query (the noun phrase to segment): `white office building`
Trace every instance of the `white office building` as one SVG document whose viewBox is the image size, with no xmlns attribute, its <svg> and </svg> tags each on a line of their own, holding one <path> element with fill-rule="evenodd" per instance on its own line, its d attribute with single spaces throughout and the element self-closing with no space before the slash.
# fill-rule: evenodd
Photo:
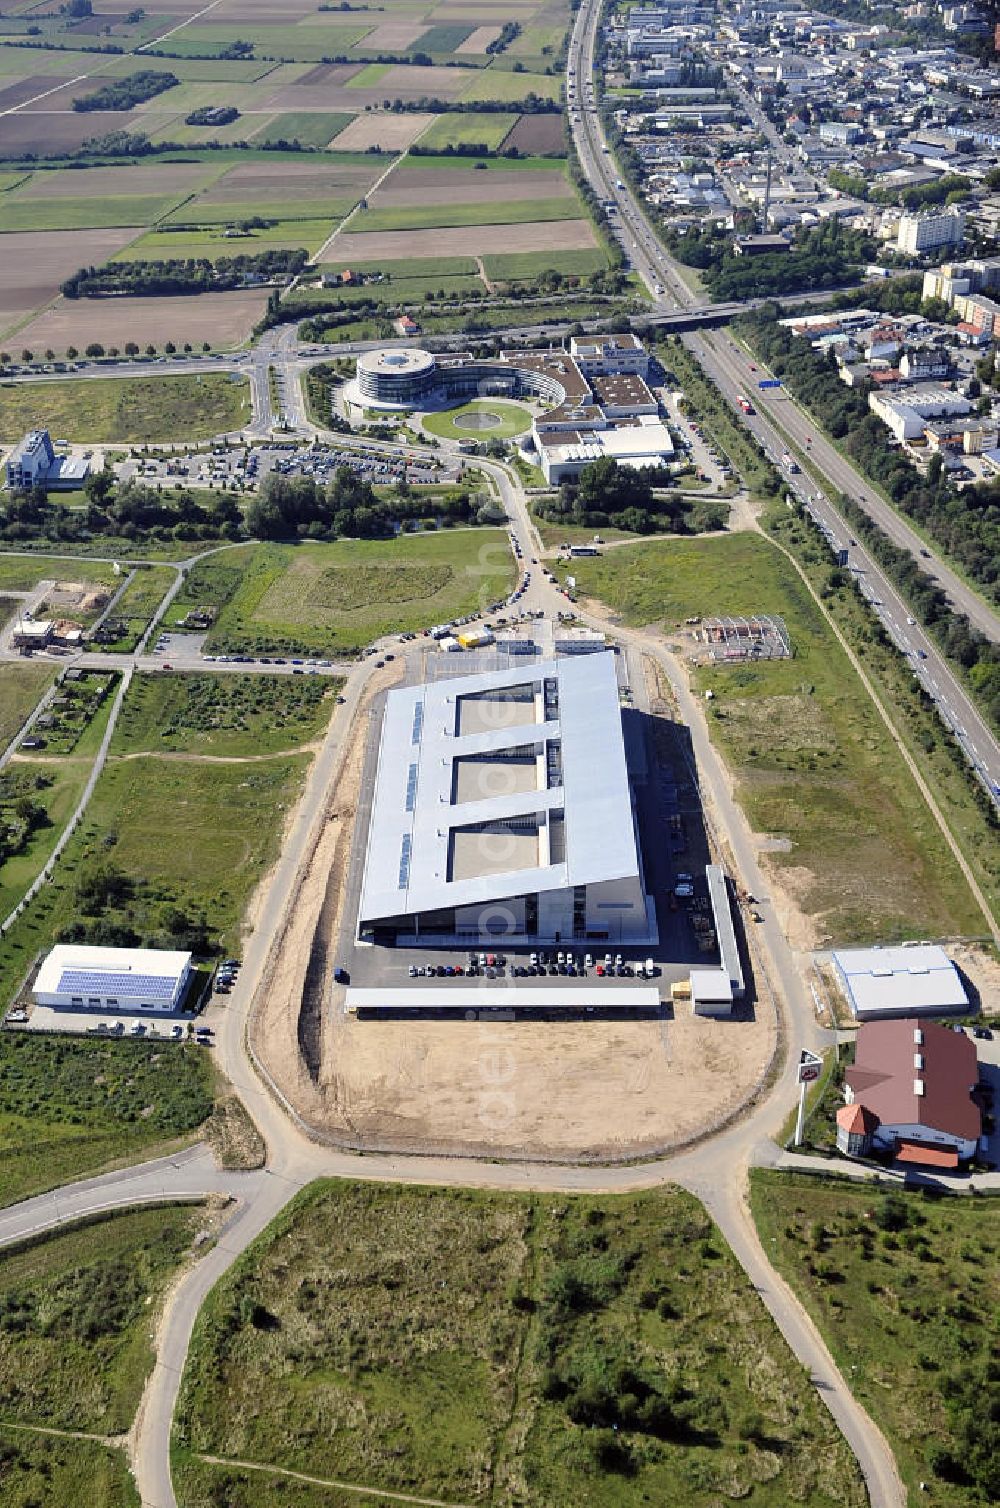
<svg viewBox="0 0 1000 1508">
<path fill-rule="evenodd" d="M 390 691 L 386 699 L 360 899 L 358 929 L 362 942 L 463 946 L 489 942 L 649 943 L 657 939 L 655 907 L 646 893 L 624 745 L 614 654 L 606 652 L 534 662 L 529 667 L 451 678 Z"/>
<path fill-rule="evenodd" d="M 897 246 L 899 250 L 913 255 L 961 245 L 964 238 L 965 215 L 960 211 L 952 209 L 944 212 L 913 215 L 905 214 L 900 219 L 897 237 Z"/>
<path fill-rule="evenodd" d="M 91 1010 L 123 1013 L 168 1012 L 177 1010 L 182 1003 L 191 971 L 192 956 L 190 952 L 149 949 L 105 947 L 72 944 L 54 946 L 42 963 L 32 987 L 32 994 L 38 1005 L 78 1011 Z"/>
</svg>

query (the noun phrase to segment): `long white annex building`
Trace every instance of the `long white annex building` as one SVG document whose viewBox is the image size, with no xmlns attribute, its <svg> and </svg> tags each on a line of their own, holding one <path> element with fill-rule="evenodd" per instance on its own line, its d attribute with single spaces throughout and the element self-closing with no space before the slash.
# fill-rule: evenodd
<svg viewBox="0 0 1000 1508">
<path fill-rule="evenodd" d="M 501 941 L 644 943 L 656 941 L 655 908 L 645 889 L 624 745 L 614 655 L 609 652 L 533 662 L 523 667 L 420 684 L 389 692 L 385 705 L 359 909 L 359 939 L 384 944 L 458 946 Z"/>
<path fill-rule="evenodd" d="M 36 1004 L 73 1010 L 95 1009 L 128 1012 L 177 1010 L 181 1005 L 191 972 L 192 954 L 186 951 L 59 944 L 52 948 L 42 963 L 32 987 Z"/>
</svg>

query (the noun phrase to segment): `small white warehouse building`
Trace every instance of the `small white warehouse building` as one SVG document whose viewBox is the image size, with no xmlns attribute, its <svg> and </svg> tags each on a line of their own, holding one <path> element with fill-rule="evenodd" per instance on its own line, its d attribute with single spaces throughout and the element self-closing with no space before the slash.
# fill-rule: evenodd
<svg viewBox="0 0 1000 1508">
<path fill-rule="evenodd" d="M 846 999 L 854 1016 L 859 1020 L 916 1015 L 934 1015 L 966 1011 L 970 1003 L 957 970 L 940 945 L 922 945 L 836 950 L 832 956 Z"/>
<path fill-rule="evenodd" d="M 192 957 L 191 952 L 78 945 L 56 945 L 42 962 L 31 992 L 38 1005 L 78 1011 L 88 1009 L 134 1013 L 152 1011 L 167 1012 L 179 1009 L 190 976 Z"/>
</svg>

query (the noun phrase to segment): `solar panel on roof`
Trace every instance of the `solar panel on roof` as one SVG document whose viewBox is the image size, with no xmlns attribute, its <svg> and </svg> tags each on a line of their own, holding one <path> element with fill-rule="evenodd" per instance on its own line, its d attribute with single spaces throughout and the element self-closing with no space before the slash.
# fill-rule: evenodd
<svg viewBox="0 0 1000 1508">
<path fill-rule="evenodd" d="M 112 992 L 119 996 L 171 1000 L 178 982 L 174 977 L 121 972 L 70 969 L 62 970 L 56 992 L 79 993 L 99 992 L 105 995 Z"/>
</svg>

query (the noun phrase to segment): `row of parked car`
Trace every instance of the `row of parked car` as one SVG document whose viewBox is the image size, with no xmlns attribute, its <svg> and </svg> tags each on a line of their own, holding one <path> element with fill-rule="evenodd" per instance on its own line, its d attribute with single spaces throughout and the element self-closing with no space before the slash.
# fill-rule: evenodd
<svg viewBox="0 0 1000 1508">
<path fill-rule="evenodd" d="M 527 963 L 510 963 L 510 977 L 587 976 L 592 970 L 600 977 L 653 978 L 659 971 L 653 959 L 627 961 L 620 953 L 613 955 L 609 953 L 597 958 L 590 952 L 580 955 L 564 949 L 550 952 L 532 952 Z M 509 961 L 504 953 L 471 953 L 467 964 L 409 964 L 408 971 L 410 977 L 505 977 Z"/>
<path fill-rule="evenodd" d="M 225 959 L 219 966 L 215 978 L 215 993 L 220 994 L 225 994 L 230 992 L 238 977 L 240 966 L 240 961 L 236 959 Z"/>
</svg>

